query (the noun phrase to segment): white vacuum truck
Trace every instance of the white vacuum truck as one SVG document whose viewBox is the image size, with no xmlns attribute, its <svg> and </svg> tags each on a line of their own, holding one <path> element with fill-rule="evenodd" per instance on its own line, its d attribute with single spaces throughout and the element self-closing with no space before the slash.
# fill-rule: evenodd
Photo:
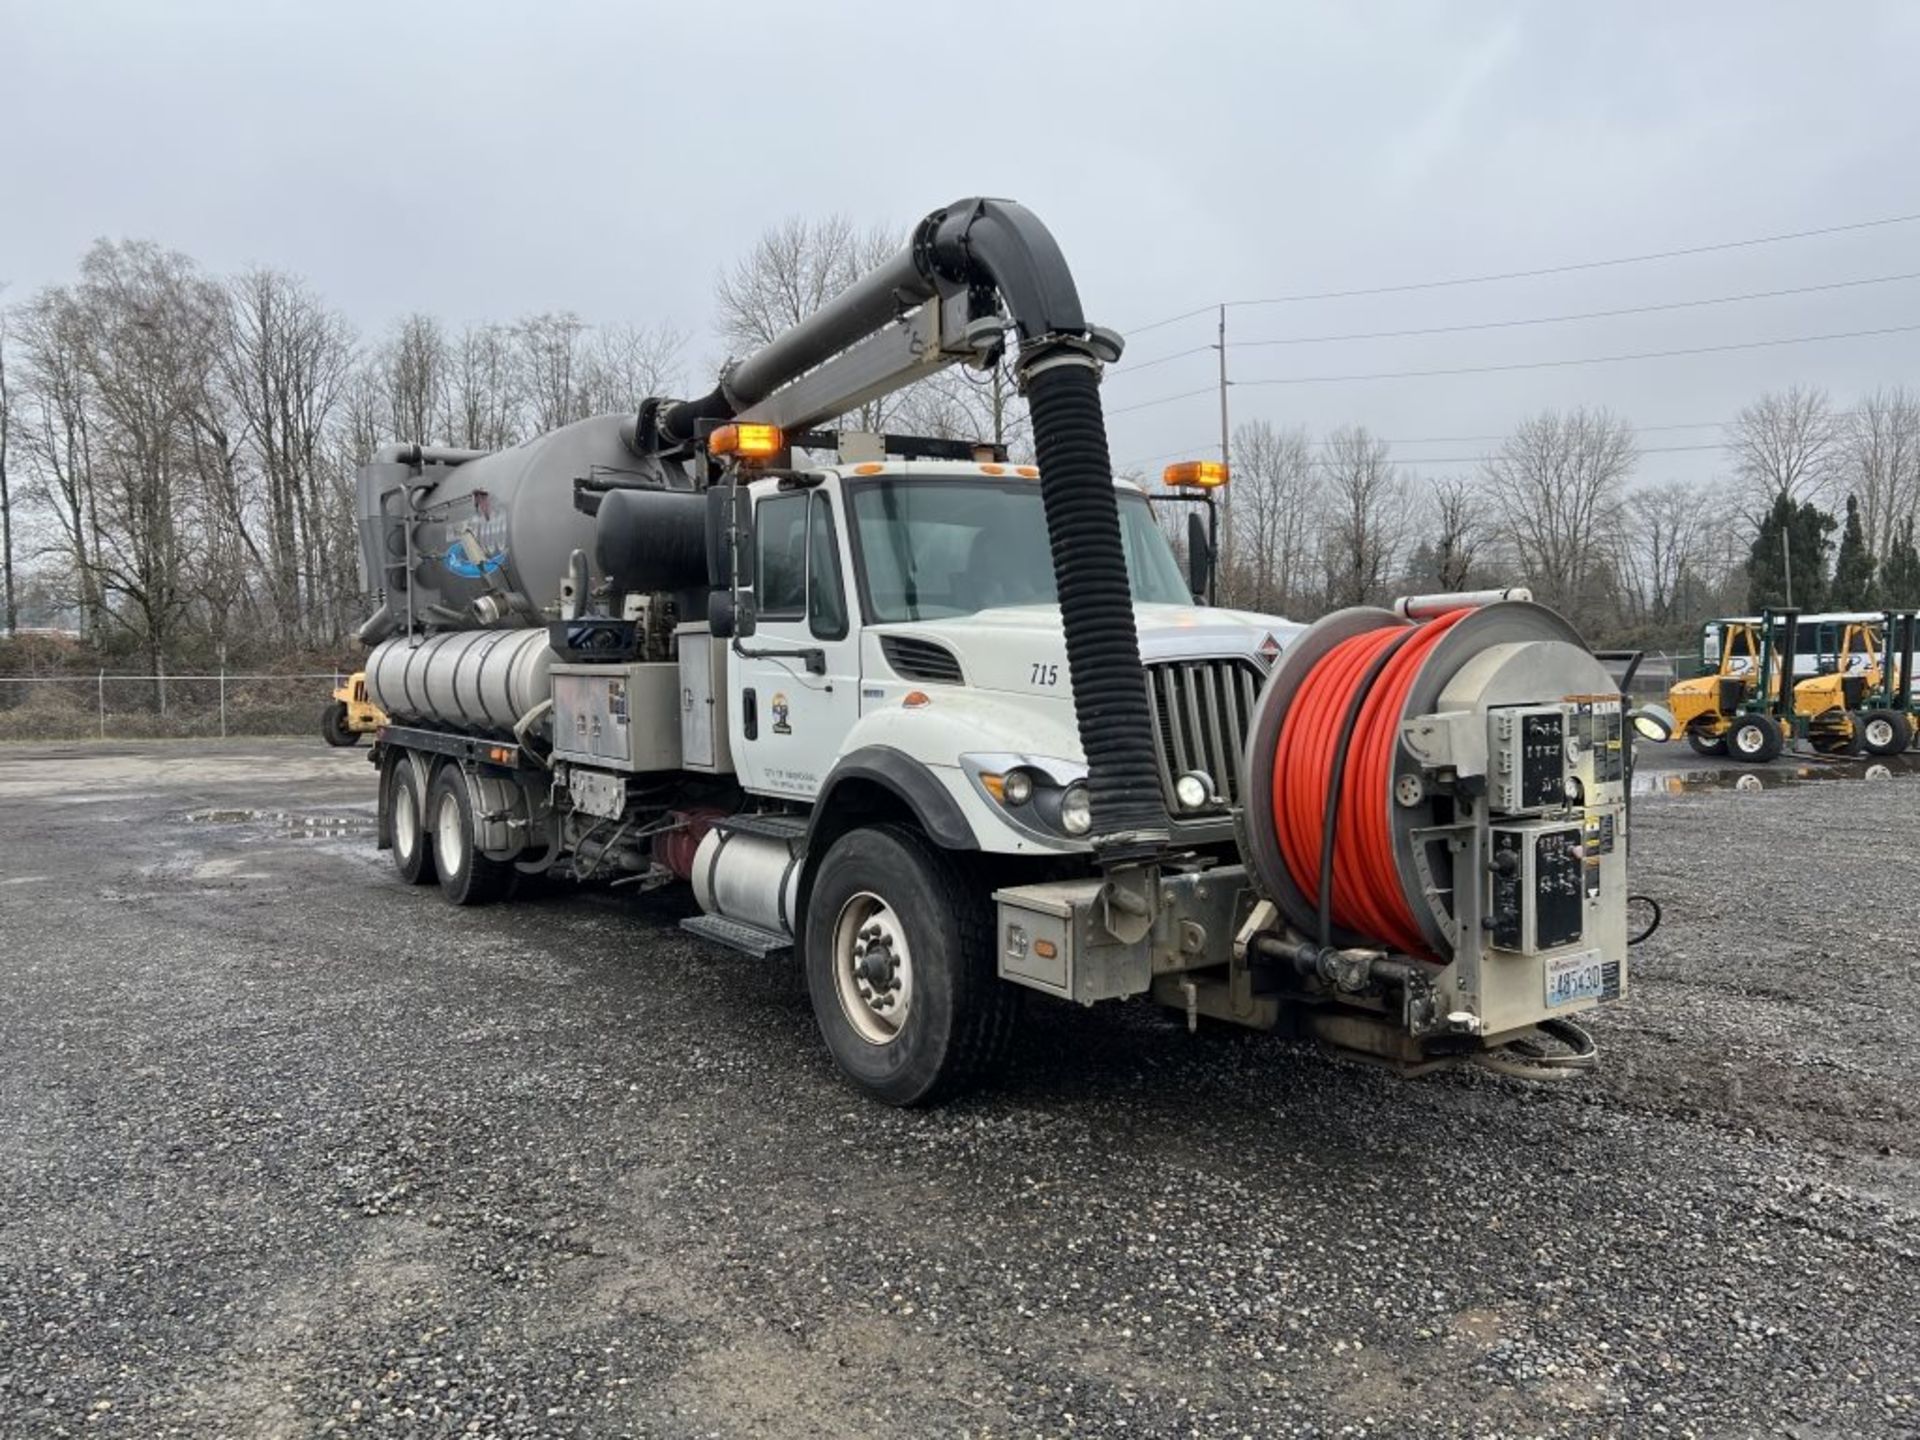
<svg viewBox="0 0 1920 1440">
<path fill-rule="evenodd" d="M 842 1072 L 879 1099 L 910 1105 L 951 1093 L 993 1067 L 1028 991 L 1082 1004 L 1148 996 L 1188 1015 L 1288 1031 L 1410 1070 L 1497 1052 L 1542 1066 L 1588 1064 L 1592 1045 L 1571 1017 L 1624 991 L 1627 716 L 1606 671 L 1561 618 L 1512 594 L 1441 596 L 1333 614 L 1311 627 L 1210 607 L 1210 530 L 1195 523 L 1184 574 L 1144 493 L 1112 478 L 1098 386 L 1121 338 L 1086 322 L 1070 271 L 1050 233 L 1019 204 L 972 198 L 929 214 L 902 253 L 688 401 L 647 400 L 635 416 L 591 418 L 495 455 L 413 445 L 387 447 L 358 475 L 364 580 L 381 607 L 362 629 L 370 695 L 391 719 L 377 737 L 379 840 L 403 877 L 465 905 L 506 897 L 519 873 L 692 888 L 692 933 L 760 958 L 798 950 L 822 1035 Z M 813 428 L 948 365 L 993 366 L 1008 346 L 1031 412 L 1038 467 L 1013 464 L 992 445 Z M 1200 463 L 1170 471 L 1178 495 L 1205 500 L 1224 470 Z"/>
</svg>

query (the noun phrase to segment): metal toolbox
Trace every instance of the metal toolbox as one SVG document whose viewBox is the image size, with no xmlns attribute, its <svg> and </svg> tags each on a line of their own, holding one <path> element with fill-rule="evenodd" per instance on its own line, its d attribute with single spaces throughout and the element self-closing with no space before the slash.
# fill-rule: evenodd
<svg viewBox="0 0 1920 1440">
<path fill-rule="evenodd" d="M 681 768 L 680 667 L 673 662 L 631 662 L 618 664 L 555 663 L 551 670 L 553 708 L 554 755 L 558 759 L 632 772 L 670 770 Z"/>
</svg>

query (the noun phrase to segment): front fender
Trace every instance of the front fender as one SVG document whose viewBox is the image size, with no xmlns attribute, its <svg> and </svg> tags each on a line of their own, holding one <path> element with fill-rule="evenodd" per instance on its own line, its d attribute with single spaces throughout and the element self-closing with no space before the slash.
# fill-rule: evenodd
<svg viewBox="0 0 1920 1440">
<path fill-rule="evenodd" d="M 1087 852 L 1087 844 L 1072 840 L 1044 841 L 1009 824 L 997 806 L 978 791 L 959 763 L 962 754 L 986 752 L 1022 753 L 1084 764 L 1071 698 L 1050 696 L 1008 696 L 962 687 L 869 686 L 863 698 L 864 712 L 848 736 L 847 759 L 873 748 L 895 752 L 916 764 L 942 786 L 971 833 L 974 848 L 1005 854 L 1055 855 Z M 925 704 L 903 704 L 907 694 L 925 696 Z"/>
</svg>

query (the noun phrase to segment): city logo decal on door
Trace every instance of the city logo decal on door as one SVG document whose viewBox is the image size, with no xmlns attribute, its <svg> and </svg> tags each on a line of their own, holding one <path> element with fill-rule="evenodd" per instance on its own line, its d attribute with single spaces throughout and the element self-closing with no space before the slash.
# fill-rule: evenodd
<svg viewBox="0 0 1920 1440">
<path fill-rule="evenodd" d="M 788 735 L 792 733 L 790 722 L 790 711 L 788 699 L 784 692 L 776 692 L 771 698 L 770 707 L 773 718 L 772 730 L 774 734 Z"/>
</svg>

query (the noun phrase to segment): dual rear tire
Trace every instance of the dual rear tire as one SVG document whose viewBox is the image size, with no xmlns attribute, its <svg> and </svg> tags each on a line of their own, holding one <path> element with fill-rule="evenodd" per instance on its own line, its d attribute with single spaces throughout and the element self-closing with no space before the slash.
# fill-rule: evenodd
<svg viewBox="0 0 1920 1440">
<path fill-rule="evenodd" d="M 416 766 L 403 755 L 394 766 L 389 793 L 392 856 L 396 871 L 404 883 L 418 885 L 438 882 L 447 901 L 459 906 L 483 904 L 503 897 L 511 887 L 517 873 L 511 861 L 488 858 L 476 845 L 477 827 L 466 777 L 457 764 L 440 764 L 423 793 Z"/>
</svg>

